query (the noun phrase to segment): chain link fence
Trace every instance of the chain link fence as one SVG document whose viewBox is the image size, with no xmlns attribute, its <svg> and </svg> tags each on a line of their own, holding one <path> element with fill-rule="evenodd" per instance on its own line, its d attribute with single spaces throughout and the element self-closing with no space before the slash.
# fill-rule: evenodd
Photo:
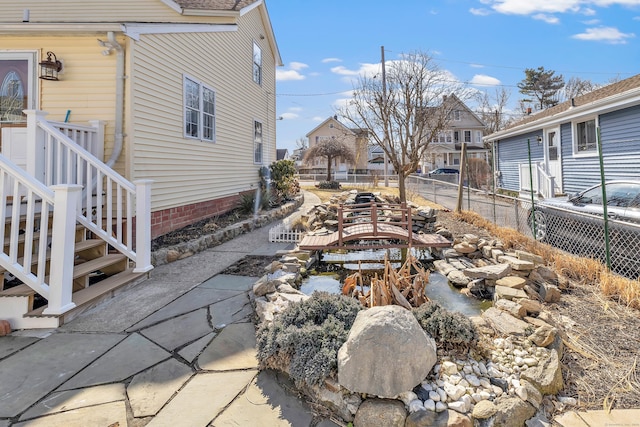
<svg viewBox="0 0 640 427">
<path fill-rule="evenodd" d="M 632 198 L 633 194 L 629 195 L 630 199 L 626 202 L 618 200 L 618 206 L 612 206 L 611 198 L 618 197 L 614 193 L 608 196 L 609 203 L 608 221 L 604 220 L 602 205 L 587 206 L 584 212 L 571 208 L 572 203 L 557 205 L 550 201 L 529 200 L 501 195 L 464 186 L 462 209 L 474 212 L 497 225 L 514 229 L 531 238 L 535 235 L 537 239 L 572 254 L 597 259 L 606 264 L 608 258 L 612 271 L 629 278 L 636 279 L 640 276 L 640 197 Z M 407 179 L 408 189 L 451 210 L 455 210 L 458 199 L 458 185 L 440 180 L 414 176 Z"/>
</svg>

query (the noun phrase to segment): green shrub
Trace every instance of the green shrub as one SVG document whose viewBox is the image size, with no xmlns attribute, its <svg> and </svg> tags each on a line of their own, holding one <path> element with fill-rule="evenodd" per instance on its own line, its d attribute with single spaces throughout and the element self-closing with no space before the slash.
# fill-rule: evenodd
<svg viewBox="0 0 640 427">
<path fill-rule="evenodd" d="M 326 189 L 335 190 L 340 189 L 340 183 L 337 181 L 321 181 L 323 182 L 319 182 L 318 187 L 320 189 Z"/>
<path fill-rule="evenodd" d="M 443 308 L 435 302 L 430 301 L 412 310 L 414 315 L 423 329 L 435 340 L 438 347 L 446 349 L 459 349 L 468 348 L 476 344 L 479 336 L 476 327 L 470 319 L 458 312 L 451 312 Z"/>
<path fill-rule="evenodd" d="M 249 214 L 254 212 L 255 208 L 255 196 L 256 192 L 255 191 L 249 192 L 241 194 L 241 195 L 238 205 L 239 210 L 244 214 Z"/>
<path fill-rule="evenodd" d="M 305 384 L 312 385 L 319 384 L 337 371 L 337 353 L 345 341 L 358 313 L 363 307 L 356 299 L 324 292 L 315 292 L 308 300 L 289 305 L 271 324 L 261 326 L 257 333 L 258 359 L 262 368 L 273 368 L 289 372 L 290 377 L 299 385 Z"/>
<path fill-rule="evenodd" d="M 271 184 L 275 193 L 277 198 L 282 199 L 286 199 L 291 197 L 299 191 L 299 187 L 294 177 L 296 173 L 295 163 L 291 160 L 281 160 L 273 163 L 269 166 L 271 178 Z"/>
</svg>

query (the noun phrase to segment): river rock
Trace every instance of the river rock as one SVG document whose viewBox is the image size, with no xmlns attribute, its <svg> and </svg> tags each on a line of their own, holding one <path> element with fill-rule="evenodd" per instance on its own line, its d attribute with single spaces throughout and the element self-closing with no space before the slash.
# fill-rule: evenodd
<svg viewBox="0 0 640 427">
<path fill-rule="evenodd" d="M 487 419 L 494 415 L 498 410 L 498 409 L 494 403 L 488 400 L 482 400 L 477 402 L 473 409 L 472 414 L 473 419 Z"/>
<path fill-rule="evenodd" d="M 495 280 L 500 279 L 508 275 L 511 271 L 511 266 L 508 264 L 497 264 L 481 267 L 471 268 L 467 268 L 464 272 L 465 275 L 470 278 L 477 278 L 490 279 Z"/>
<path fill-rule="evenodd" d="M 553 395 L 558 393 L 563 387 L 563 380 L 557 350 L 550 350 L 547 357 L 541 360 L 537 366 L 528 369 L 521 373 L 521 379 L 525 379 L 531 383 L 544 395 Z"/>
<path fill-rule="evenodd" d="M 557 334 L 557 330 L 550 326 L 539 326 L 529 338 L 533 343 L 540 347 L 546 347 L 553 343 Z"/>
<path fill-rule="evenodd" d="M 494 402 L 497 408 L 497 410 L 493 417 L 493 426 L 510 427 L 521 427 L 525 425 L 525 421 L 532 417 L 536 413 L 536 409 L 530 404 L 517 397 L 500 397 Z"/>
<path fill-rule="evenodd" d="M 523 289 L 526 283 L 526 279 L 518 276 L 508 276 L 501 278 L 496 281 L 496 285 L 503 286 L 516 289 Z"/>
<path fill-rule="evenodd" d="M 451 264 L 444 260 L 435 260 L 433 263 L 435 269 L 440 273 L 445 276 L 447 276 L 450 272 L 458 270 L 456 268 L 451 265 Z"/>
<path fill-rule="evenodd" d="M 346 340 L 338 353 L 338 383 L 350 391 L 370 394 L 386 398 L 392 398 L 405 391 L 411 389 L 422 382 L 437 361 L 435 341 L 426 334 L 410 311 L 395 305 L 370 308 L 359 312 Z"/>
<path fill-rule="evenodd" d="M 276 282 L 268 279 L 267 276 L 262 276 L 253 286 L 253 292 L 256 297 L 260 297 L 265 295 L 269 293 L 272 293 L 276 291 Z"/>
<path fill-rule="evenodd" d="M 354 421 L 354 427 L 380 426 L 399 427 L 404 427 L 407 415 L 404 405 L 399 400 L 379 399 L 367 399 L 361 404 L 356 413 Z"/>
<path fill-rule="evenodd" d="M 448 281 L 454 286 L 458 288 L 466 287 L 468 284 L 470 280 L 464 273 L 458 270 L 452 270 L 447 276 Z"/>
<path fill-rule="evenodd" d="M 484 312 L 483 311 L 482 317 L 495 329 L 502 334 L 507 335 L 515 335 L 522 336 L 526 335 L 527 328 L 530 326 L 525 322 L 501 310 L 494 307 L 491 307 Z"/>
</svg>

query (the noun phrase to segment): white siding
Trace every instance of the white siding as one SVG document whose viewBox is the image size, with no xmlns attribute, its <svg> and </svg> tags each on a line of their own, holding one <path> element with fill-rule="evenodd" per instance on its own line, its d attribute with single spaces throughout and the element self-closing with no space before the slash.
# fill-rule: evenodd
<svg viewBox="0 0 640 427">
<path fill-rule="evenodd" d="M 253 120 L 263 122 L 264 151 L 263 156 L 265 166 L 275 160 L 275 61 L 266 39 L 259 38 L 264 31 L 258 8 L 242 16 L 238 32 L 145 35 L 137 42 L 132 42 L 130 81 L 131 94 L 129 107 L 131 114 L 128 131 L 130 144 L 135 147 L 130 156 L 130 169 L 134 179 L 154 179 L 152 202 L 153 211 L 234 195 L 257 186 L 259 165 L 253 164 Z M 216 143 L 183 138 L 183 74 L 199 80 L 216 91 Z M 263 48 L 263 82 L 261 87 L 252 81 L 252 48 L 254 40 Z"/>
</svg>

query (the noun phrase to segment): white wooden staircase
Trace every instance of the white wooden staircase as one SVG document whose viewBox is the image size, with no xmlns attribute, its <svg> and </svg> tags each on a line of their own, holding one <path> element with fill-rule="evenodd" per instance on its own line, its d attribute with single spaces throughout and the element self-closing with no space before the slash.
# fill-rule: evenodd
<svg viewBox="0 0 640 427">
<path fill-rule="evenodd" d="M 150 181 L 129 182 L 69 137 L 69 133 L 46 121 L 40 112 L 28 112 L 27 171 L 19 167 L 0 154 L 0 199 L 4 206 L 0 211 L 0 240 L 4 242 L 0 258 L 0 270 L 5 280 L 0 281 L 0 319 L 9 320 L 13 329 L 55 328 L 115 293 L 141 281 L 152 268 L 150 261 Z"/>
</svg>

